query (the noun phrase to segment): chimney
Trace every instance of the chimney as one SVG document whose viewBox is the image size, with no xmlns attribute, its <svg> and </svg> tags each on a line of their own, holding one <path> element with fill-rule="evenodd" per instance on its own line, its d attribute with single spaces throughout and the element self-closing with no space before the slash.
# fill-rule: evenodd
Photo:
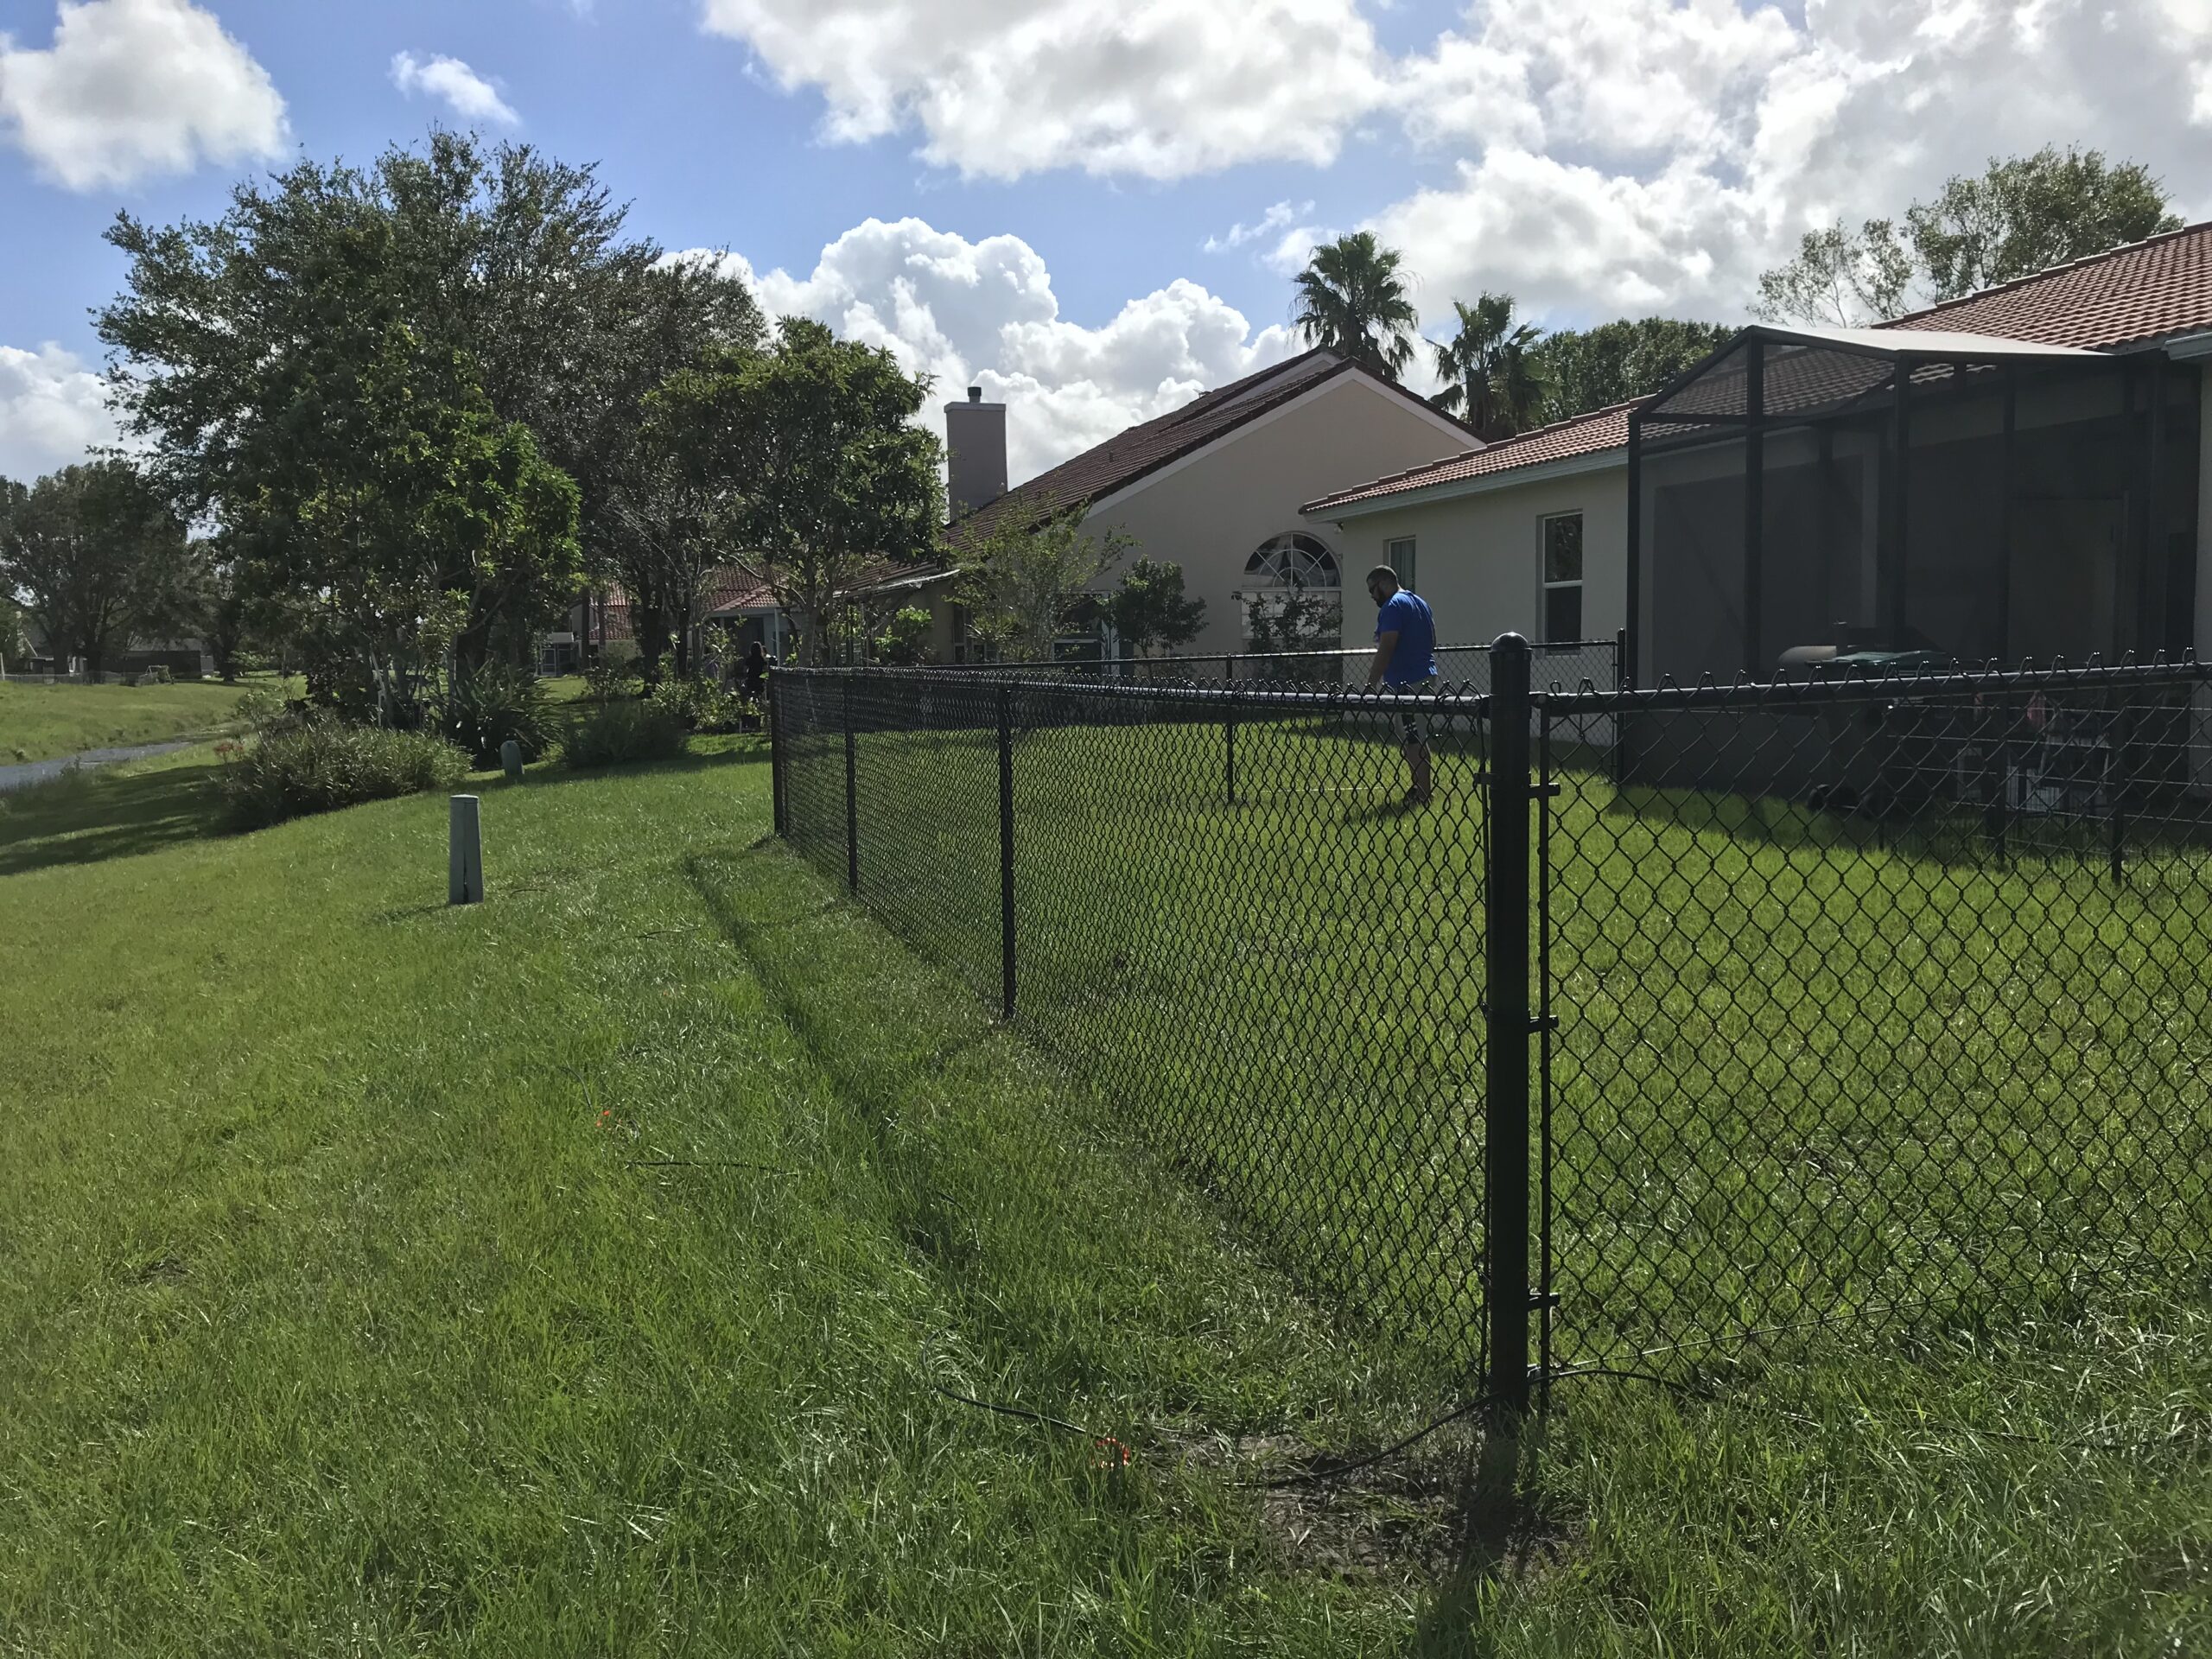
<svg viewBox="0 0 2212 1659">
<path fill-rule="evenodd" d="M 1007 493 L 1006 405 L 999 403 L 985 404 L 981 386 L 968 387 L 966 402 L 946 404 L 946 433 L 949 454 L 948 490 L 950 515 L 955 520 Z"/>
</svg>

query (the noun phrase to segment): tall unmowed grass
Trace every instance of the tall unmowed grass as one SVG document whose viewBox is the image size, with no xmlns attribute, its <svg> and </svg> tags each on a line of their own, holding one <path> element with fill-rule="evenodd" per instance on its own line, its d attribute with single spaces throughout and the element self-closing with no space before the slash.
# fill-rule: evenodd
<svg viewBox="0 0 2212 1659">
<path fill-rule="evenodd" d="M 367 802 L 452 787 L 467 776 L 470 760 L 463 751 L 434 734 L 347 725 L 327 717 L 312 716 L 302 719 L 264 720 L 251 740 L 219 745 L 216 782 L 230 826 L 245 830 Z"/>
</svg>

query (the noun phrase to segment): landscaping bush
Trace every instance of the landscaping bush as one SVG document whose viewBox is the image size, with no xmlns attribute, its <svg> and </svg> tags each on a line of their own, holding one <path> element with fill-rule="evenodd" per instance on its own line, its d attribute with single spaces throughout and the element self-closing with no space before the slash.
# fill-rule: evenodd
<svg viewBox="0 0 2212 1659">
<path fill-rule="evenodd" d="M 748 721 L 757 711 L 736 691 L 704 679 L 681 680 L 667 679 L 654 690 L 649 702 L 680 721 L 687 729 L 704 734 L 731 733 L 751 729 Z"/>
<path fill-rule="evenodd" d="M 167 664 L 156 664 L 143 670 L 135 679 L 134 685 L 140 688 L 175 683 L 172 671 Z"/>
<path fill-rule="evenodd" d="M 469 753 L 477 767 L 488 767 L 502 765 L 501 748 L 505 741 L 517 741 L 525 762 L 537 760 L 554 745 L 554 719 L 538 677 L 529 670 L 494 664 L 456 682 L 446 698 L 440 723 L 448 740 Z"/>
<path fill-rule="evenodd" d="M 232 825 L 248 830 L 372 800 L 448 788 L 467 775 L 467 755 L 435 734 L 346 725 L 325 715 L 272 725 L 250 743 L 219 746 L 222 762 L 216 777 Z"/>
<path fill-rule="evenodd" d="M 683 753 L 687 736 L 683 721 L 665 708 L 649 702 L 620 701 L 603 704 L 577 722 L 563 746 L 563 760 L 570 767 L 589 767 L 673 757 Z"/>
</svg>

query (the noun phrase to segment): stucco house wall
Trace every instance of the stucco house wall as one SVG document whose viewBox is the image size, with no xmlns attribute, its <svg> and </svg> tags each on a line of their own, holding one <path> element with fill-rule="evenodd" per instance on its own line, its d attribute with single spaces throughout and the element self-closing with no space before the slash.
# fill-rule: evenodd
<svg viewBox="0 0 2212 1659">
<path fill-rule="evenodd" d="M 1410 537 L 1415 542 L 1415 588 L 1432 607 L 1440 642 L 1484 644 L 1509 631 L 1541 642 L 1543 520 L 1571 512 L 1583 514 L 1584 580 L 1582 638 L 1611 639 L 1626 621 L 1626 471 L 1624 455 L 1610 454 L 1518 476 L 1504 474 L 1478 491 L 1424 502 L 1385 499 L 1320 522 L 1340 545 L 1354 584 L 1370 566 L 1385 562 L 1391 541 Z M 1360 616 L 1346 629 L 1348 643 L 1361 643 L 1372 633 L 1372 617 Z"/>
<path fill-rule="evenodd" d="M 1182 650 L 1200 654 L 1244 650 L 1242 605 L 1232 596 L 1249 587 L 1245 565 L 1254 552 L 1277 536 L 1299 531 L 1321 541 L 1335 555 L 1349 594 L 1346 643 L 1363 644 L 1372 632 L 1358 579 L 1372 561 L 1347 551 L 1347 539 L 1334 525 L 1305 519 L 1300 506 L 1319 495 L 1462 451 L 1469 442 L 1465 432 L 1358 374 L 1335 378 L 1211 445 L 1094 504 L 1084 523 L 1093 535 L 1119 529 L 1134 539 L 1127 559 L 1102 584 L 1110 588 L 1128 560 L 1146 556 L 1181 565 L 1187 595 L 1206 602 L 1205 631 Z"/>
</svg>

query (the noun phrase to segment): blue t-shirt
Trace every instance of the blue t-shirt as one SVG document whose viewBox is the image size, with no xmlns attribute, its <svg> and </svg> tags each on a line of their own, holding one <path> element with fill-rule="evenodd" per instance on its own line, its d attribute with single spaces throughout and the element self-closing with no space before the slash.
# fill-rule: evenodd
<svg viewBox="0 0 2212 1659">
<path fill-rule="evenodd" d="M 1397 637 L 1391 658 L 1385 668 L 1384 683 L 1390 685 L 1417 684 L 1439 675 L 1434 656 L 1435 634 L 1433 616 L 1428 605 L 1417 594 L 1402 588 L 1380 607 L 1376 634 L 1378 643 L 1382 633 L 1395 632 Z"/>
</svg>

